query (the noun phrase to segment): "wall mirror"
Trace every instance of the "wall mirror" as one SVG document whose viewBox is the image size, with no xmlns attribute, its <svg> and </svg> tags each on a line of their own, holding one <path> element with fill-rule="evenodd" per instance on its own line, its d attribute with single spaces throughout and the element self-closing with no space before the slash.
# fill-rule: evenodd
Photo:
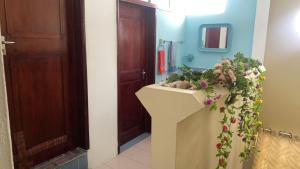
<svg viewBox="0 0 300 169">
<path fill-rule="evenodd" d="M 232 32 L 231 25 L 229 24 L 205 24 L 200 26 L 200 51 L 215 52 L 229 52 L 231 45 L 231 40 Z"/>
</svg>

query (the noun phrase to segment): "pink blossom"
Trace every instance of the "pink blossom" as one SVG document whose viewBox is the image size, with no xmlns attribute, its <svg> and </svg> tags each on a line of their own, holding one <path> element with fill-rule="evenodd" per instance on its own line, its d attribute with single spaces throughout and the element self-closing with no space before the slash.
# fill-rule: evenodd
<svg viewBox="0 0 300 169">
<path fill-rule="evenodd" d="M 229 64 L 227 65 L 231 64 L 230 60 L 226 59 L 224 61 L 223 59 L 223 64 Z"/>
<path fill-rule="evenodd" d="M 208 84 L 206 80 L 200 80 L 199 83 L 200 87 L 204 89 L 208 88 Z"/>
<path fill-rule="evenodd" d="M 212 104 L 213 102 L 213 100 L 209 98 L 203 103 L 208 106 Z"/>
<path fill-rule="evenodd" d="M 214 99 L 214 100 L 218 100 L 221 99 L 222 95 L 221 94 L 217 95 Z"/>
<path fill-rule="evenodd" d="M 233 71 L 231 69 L 230 71 L 229 69 L 228 74 L 232 82 L 235 82 L 236 81 L 236 77 Z"/>
<path fill-rule="evenodd" d="M 216 64 L 215 67 L 215 69 L 221 69 L 222 67 L 222 65 L 220 64 Z"/>
<path fill-rule="evenodd" d="M 226 80 L 225 76 L 226 75 L 222 74 L 219 76 L 219 80 L 224 81 Z"/>
</svg>

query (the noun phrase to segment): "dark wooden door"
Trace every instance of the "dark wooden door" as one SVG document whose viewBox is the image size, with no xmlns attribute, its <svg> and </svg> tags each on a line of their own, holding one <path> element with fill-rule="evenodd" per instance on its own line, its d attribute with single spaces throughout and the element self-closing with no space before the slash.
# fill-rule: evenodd
<svg viewBox="0 0 300 169">
<path fill-rule="evenodd" d="M 15 44 L 6 45 L 7 51 L 5 58 L 5 63 L 11 125 L 15 166 L 17 168 L 29 168 L 39 163 L 61 154 L 78 146 L 83 146 L 82 120 L 84 120 L 82 113 L 85 102 L 81 99 L 85 96 L 83 90 L 85 80 L 82 76 L 84 72 L 84 62 L 82 56 L 75 51 L 76 46 L 83 51 L 76 41 L 76 31 L 72 28 L 79 26 L 74 22 L 75 10 L 77 5 L 71 0 L 0 0 L 2 34 L 10 41 L 14 41 Z M 80 26 L 76 29 L 81 30 Z"/>
<path fill-rule="evenodd" d="M 147 113 L 136 96 L 135 93 L 144 86 L 154 82 L 154 53 L 155 39 L 154 41 L 155 33 L 155 14 L 154 9 L 132 4 L 121 2 L 119 5 L 118 39 L 118 91 L 119 111 L 118 115 L 119 135 L 119 145 L 123 144 L 146 131 L 150 129 L 150 119 Z"/>
</svg>

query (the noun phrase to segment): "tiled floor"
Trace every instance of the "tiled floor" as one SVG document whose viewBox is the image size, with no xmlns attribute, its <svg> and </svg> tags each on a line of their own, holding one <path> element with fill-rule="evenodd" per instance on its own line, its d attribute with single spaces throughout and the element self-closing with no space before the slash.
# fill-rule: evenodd
<svg viewBox="0 0 300 169">
<path fill-rule="evenodd" d="M 110 161 L 106 162 L 104 165 L 96 169 L 150 169 L 150 146 L 151 138 L 149 137 L 144 140 L 125 151 L 121 153 L 121 154 Z"/>
<path fill-rule="evenodd" d="M 140 142 L 144 140 L 150 136 L 150 133 L 144 133 L 142 134 L 128 142 L 120 147 L 120 151 L 121 153 L 127 150 Z"/>
</svg>

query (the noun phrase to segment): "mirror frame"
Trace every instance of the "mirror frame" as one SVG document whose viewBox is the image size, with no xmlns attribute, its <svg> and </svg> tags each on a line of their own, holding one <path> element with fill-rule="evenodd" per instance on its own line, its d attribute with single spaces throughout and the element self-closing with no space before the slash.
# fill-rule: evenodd
<svg viewBox="0 0 300 169">
<path fill-rule="evenodd" d="M 199 31 L 200 37 L 198 41 L 199 41 L 199 50 L 202 52 L 211 52 L 226 53 L 230 52 L 232 44 L 232 25 L 228 23 L 222 23 L 220 24 L 202 24 L 200 27 Z M 217 48 L 203 48 L 203 44 L 202 40 L 203 36 L 203 28 L 212 28 L 214 27 L 227 27 L 228 29 L 228 35 L 227 44 L 227 48 L 223 49 Z"/>
</svg>

